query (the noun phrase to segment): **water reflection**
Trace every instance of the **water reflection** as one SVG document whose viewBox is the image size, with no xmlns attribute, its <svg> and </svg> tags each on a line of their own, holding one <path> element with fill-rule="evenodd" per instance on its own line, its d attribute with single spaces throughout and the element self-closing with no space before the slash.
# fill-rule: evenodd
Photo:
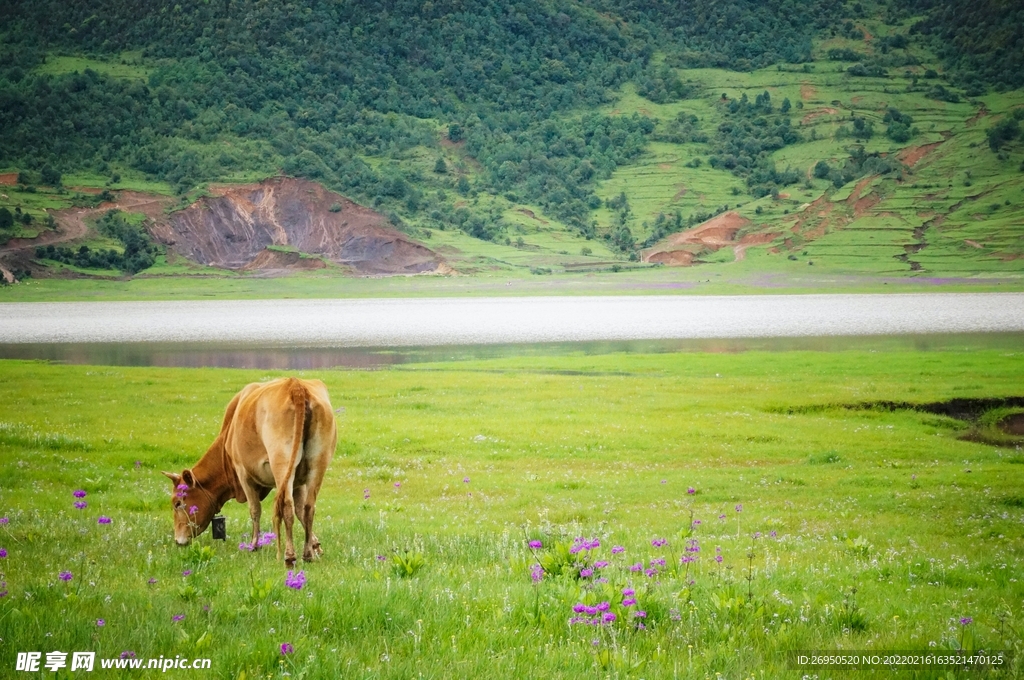
<svg viewBox="0 0 1024 680">
<path fill-rule="evenodd" d="M 323 347 L 210 343 L 64 343 L 0 344 L 0 359 L 26 359 L 90 365 L 246 368 L 286 370 L 312 370 L 338 367 L 352 369 L 378 369 L 399 364 L 497 358 L 512 356 L 593 355 L 616 353 L 704 352 L 717 353 L 807 351 L 934 351 L 945 350 L 968 351 L 986 349 L 1018 351 L 1024 346 L 1024 333 L 1007 333 L 898 335 L 894 336 L 838 336 L 783 338 L 735 338 L 545 343 L 421 346 L 398 348 Z"/>
</svg>

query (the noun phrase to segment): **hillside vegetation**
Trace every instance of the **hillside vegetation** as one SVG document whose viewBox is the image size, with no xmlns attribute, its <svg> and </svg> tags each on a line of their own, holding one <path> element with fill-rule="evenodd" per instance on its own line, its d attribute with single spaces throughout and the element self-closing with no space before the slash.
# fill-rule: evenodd
<svg viewBox="0 0 1024 680">
<path fill-rule="evenodd" d="M 973 2 L 958 21 L 947 5 L 917 0 L 885 2 L 686 2 L 475 2 L 319 3 L 191 2 L 133 5 L 113 0 L 99 3 L 15 2 L 8 8 L 0 57 L 0 167 L 10 170 L 0 212 L 0 240 L 38 236 L 57 225 L 50 213 L 77 200 L 62 187 L 156 190 L 186 205 L 205 194 L 208 182 L 250 182 L 281 173 L 313 180 L 383 214 L 390 223 L 434 250 L 460 273 L 567 272 L 682 264 L 739 277 L 818 275 L 993 277 L 1018 282 L 1024 256 L 1024 147 L 1019 136 L 1024 104 L 1018 67 L 1021 25 L 1013 7 Z M 83 237 L 63 247 L 124 250 L 92 225 Z M 150 274 L 176 273 L 157 251 Z M 38 274 L 40 261 L 14 263 Z"/>
</svg>

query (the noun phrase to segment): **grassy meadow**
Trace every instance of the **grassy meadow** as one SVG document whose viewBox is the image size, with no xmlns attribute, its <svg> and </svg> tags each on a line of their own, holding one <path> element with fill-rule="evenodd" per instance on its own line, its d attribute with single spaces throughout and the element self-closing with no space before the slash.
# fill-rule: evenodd
<svg viewBox="0 0 1024 680">
<path fill-rule="evenodd" d="M 338 416 L 339 446 L 319 501 L 316 530 L 327 553 L 304 569 L 304 587 L 287 587 L 285 570 L 269 548 L 255 554 L 238 550 L 248 528 L 247 508 L 229 501 L 226 544 L 204 535 L 190 548 L 177 548 L 171 535 L 170 484 L 159 472 L 191 466 L 215 437 L 226 402 L 243 384 L 280 375 L 273 371 L 78 366 L 16 361 L 0 362 L 0 574 L 0 666 L 7 677 L 18 651 L 94 651 L 100 656 L 212 658 L 211 671 L 172 671 L 178 677 L 429 678 L 483 677 L 762 678 L 805 676 L 787 665 L 790 650 L 1013 650 L 1018 659 L 1001 677 L 1020 677 L 1024 648 L 1024 457 L 1018 444 L 994 431 L 995 415 L 970 423 L 917 410 L 882 408 L 880 401 L 926 403 L 961 398 L 1022 396 L 1024 362 L 1019 351 L 950 347 L 937 352 L 894 348 L 817 351 L 526 356 L 401 366 L 385 370 L 305 372 L 327 382 Z M 929 670 L 900 677 L 973 677 L 985 674 Z M 829 670 L 807 674 L 821 678 L 865 675 Z"/>
</svg>

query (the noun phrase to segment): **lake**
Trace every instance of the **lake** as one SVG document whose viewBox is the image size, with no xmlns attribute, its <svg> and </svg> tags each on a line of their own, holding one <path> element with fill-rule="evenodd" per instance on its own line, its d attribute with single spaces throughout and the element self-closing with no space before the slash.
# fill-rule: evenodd
<svg viewBox="0 0 1024 680">
<path fill-rule="evenodd" d="M 69 362 L 127 365 L 221 366 L 297 369 L 342 366 L 371 368 L 395 363 L 533 353 L 640 351 L 730 351 L 874 347 L 894 337 L 900 346 L 923 348 L 972 345 L 1018 347 L 1024 331 L 1024 293 L 958 294 L 562 297 L 284 300 L 134 302 L 0 303 L 0 358 L 35 358 Z"/>
</svg>

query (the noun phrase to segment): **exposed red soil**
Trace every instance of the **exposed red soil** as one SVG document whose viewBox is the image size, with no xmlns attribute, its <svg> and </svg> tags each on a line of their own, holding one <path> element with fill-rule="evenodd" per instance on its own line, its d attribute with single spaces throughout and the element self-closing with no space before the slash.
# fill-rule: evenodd
<svg viewBox="0 0 1024 680">
<path fill-rule="evenodd" d="M 856 184 L 854 189 L 846 200 L 847 204 L 852 206 L 855 205 L 859 198 L 861 191 L 877 177 L 876 175 L 871 175 L 864 178 Z"/>
<path fill-rule="evenodd" d="M 10 173 L 0 173 L 0 185 L 7 185 L 12 186 L 17 184 L 17 180 L 18 172 L 12 172 Z"/>
<path fill-rule="evenodd" d="M 977 113 L 966 121 L 966 126 L 971 127 L 975 126 L 981 119 L 989 114 L 989 110 L 983 104 Z"/>
<path fill-rule="evenodd" d="M 546 225 L 550 223 L 548 221 L 537 217 L 535 213 L 531 210 L 523 208 L 520 208 L 516 211 L 527 216 L 534 220 Z"/>
<path fill-rule="evenodd" d="M 779 193 L 779 198 L 782 199 L 786 199 L 790 198 L 790 194 L 788 193 Z"/>
<path fill-rule="evenodd" d="M 808 113 L 802 118 L 802 123 L 805 124 L 809 123 L 818 118 L 838 113 L 837 109 L 829 107 L 824 107 Z"/>
<path fill-rule="evenodd" d="M 878 195 L 873 192 L 856 201 L 854 205 L 854 219 L 858 219 L 868 212 L 871 208 L 880 203 L 881 199 Z"/>
<path fill-rule="evenodd" d="M 258 270 L 267 271 L 272 271 L 276 270 L 285 271 L 324 269 L 327 265 L 322 259 L 310 257 L 303 257 L 297 252 L 285 252 L 265 249 L 252 260 L 239 269 L 246 271 Z"/>
<path fill-rule="evenodd" d="M 739 243 L 733 247 L 735 257 L 735 261 L 741 261 L 745 259 L 745 254 L 747 247 L 755 245 L 763 245 L 769 243 L 779 237 L 782 234 L 778 232 L 763 233 L 748 234 L 741 238 Z"/>
<path fill-rule="evenodd" d="M 800 88 L 800 95 L 802 100 L 809 100 L 817 95 L 817 90 L 814 86 L 807 82 L 802 82 Z"/>
<path fill-rule="evenodd" d="M 696 256 L 691 252 L 683 250 L 675 250 L 671 251 L 659 251 L 652 254 L 645 259 L 650 262 L 663 264 L 669 266 L 691 266 Z"/>
<path fill-rule="evenodd" d="M 908 147 L 900 151 L 897 155 L 897 159 L 910 167 L 914 167 L 920 160 L 940 146 L 944 142 L 935 142 L 929 144 L 913 147 Z"/>
<path fill-rule="evenodd" d="M 870 42 L 873 40 L 873 36 L 866 27 L 861 26 L 857 27 L 862 31 L 864 38 L 864 42 Z"/>
<path fill-rule="evenodd" d="M 642 260 L 649 262 L 660 262 L 666 264 L 679 266 L 692 264 L 701 251 L 715 251 L 724 247 L 741 247 L 737 254 L 737 259 L 742 259 L 745 247 L 769 242 L 779 235 L 751 234 L 738 241 L 735 236 L 743 228 L 752 223 L 734 210 L 720 215 L 692 229 L 671 235 L 658 244 L 642 253 Z"/>
<path fill-rule="evenodd" d="M 187 208 L 157 220 L 150 228 L 153 236 L 184 257 L 199 263 L 229 269 L 258 268 L 262 262 L 277 268 L 283 261 L 275 255 L 266 255 L 264 260 L 257 259 L 268 245 L 289 246 L 301 252 L 322 256 L 340 265 L 346 265 L 363 274 L 419 273 L 438 270 L 441 260 L 437 254 L 390 227 L 383 215 L 353 202 L 313 182 L 277 176 L 257 184 L 211 187 L 211 196 L 203 198 Z"/>
</svg>

